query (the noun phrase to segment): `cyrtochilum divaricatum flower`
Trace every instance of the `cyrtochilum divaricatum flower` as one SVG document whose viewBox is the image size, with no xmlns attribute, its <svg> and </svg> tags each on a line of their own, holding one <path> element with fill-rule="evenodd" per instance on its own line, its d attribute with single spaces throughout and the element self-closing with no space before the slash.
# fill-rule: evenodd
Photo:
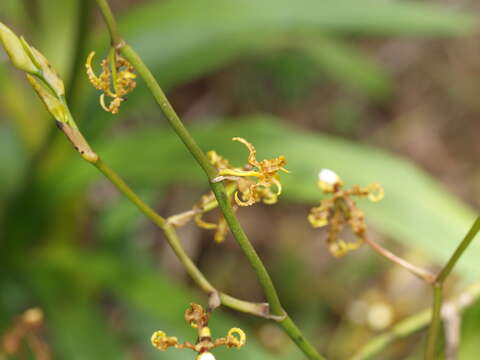
<svg viewBox="0 0 480 360">
<path fill-rule="evenodd" d="M 190 349 L 198 353 L 196 360 L 216 360 L 211 350 L 220 346 L 226 346 L 229 348 L 240 348 L 246 343 L 246 336 L 242 329 L 236 328 L 232 328 L 228 331 L 227 336 L 215 339 L 212 338 L 211 330 L 208 326 L 209 318 L 209 314 L 198 304 L 192 303 L 189 308 L 185 312 L 185 319 L 188 324 L 197 330 L 197 339 L 195 343 L 188 342 L 180 343 L 176 337 L 168 336 L 164 331 L 158 331 L 154 332 L 151 338 L 151 342 L 153 346 L 162 351 L 166 350 L 170 347 L 174 347 L 178 349 Z"/>
<path fill-rule="evenodd" d="M 367 197 L 370 201 L 377 202 L 384 198 L 384 192 L 383 188 L 380 184 L 376 183 L 363 187 L 356 185 L 349 189 L 343 189 L 344 183 L 333 170 L 326 169 L 322 169 L 319 174 L 318 186 L 324 194 L 330 195 L 330 198 L 321 200 L 320 205 L 311 209 L 308 218 L 309 221 L 314 228 L 323 227 L 329 225 L 327 243 L 330 251 L 334 256 L 339 257 L 344 255 L 349 251 L 357 249 L 364 241 L 367 227 L 365 221 L 364 214 L 362 210 L 358 208 L 352 197 Z M 339 236 L 345 226 L 349 226 L 355 236 L 356 241 L 352 242 L 347 242 L 341 239 Z"/>
<path fill-rule="evenodd" d="M 256 150 L 254 146 L 245 139 L 236 136 L 232 140 L 240 142 L 246 146 L 249 151 L 247 160 L 247 164 L 242 167 L 233 167 L 228 160 L 219 155 L 216 151 L 212 150 L 206 153 L 210 163 L 218 170 L 218 175 L 212 182 L 224 181 L 227 193 L 235 212 L 240 207 L 250 206 L 256 203 L 261 202 L 271 205 L 277 202 L 282 189 L 278 173 L 281 171 L 289 173 L 285 168 L 286 160 L 283 155 L 273 159 L 258 161 L 256 158 Z M 199 202 L 189 211 L 170 217 L 169 222 L 176 226 L 182 226 L 193 218 L 197 225 L 204 229 L 215 230 L 214 236 L 214 240 L 219 243 L 223 242 L 228 232 L 228 226 L 224 218 L 221 214 L 216 222 L 212 222 L 204 220 L 204 215 L 219 206 L 214 195 L 211 191 L 210 193 L 202 196 Z"/>
</svg>

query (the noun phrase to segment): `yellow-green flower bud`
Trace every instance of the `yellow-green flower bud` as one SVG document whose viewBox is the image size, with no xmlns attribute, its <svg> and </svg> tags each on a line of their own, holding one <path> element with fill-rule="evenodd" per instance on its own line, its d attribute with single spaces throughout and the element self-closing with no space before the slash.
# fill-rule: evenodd
<svg viewBox="0 0 480 360">
<path fill-rule="evenodd" d="M 20 40 L 7 26 L 0 22 L 0 40 L 6 52 L 14 66 L 23 71 L 33 74 L 37 73 L 38 71 L 37 67 L 34 64 L 27 53 Z"/>
</svg>

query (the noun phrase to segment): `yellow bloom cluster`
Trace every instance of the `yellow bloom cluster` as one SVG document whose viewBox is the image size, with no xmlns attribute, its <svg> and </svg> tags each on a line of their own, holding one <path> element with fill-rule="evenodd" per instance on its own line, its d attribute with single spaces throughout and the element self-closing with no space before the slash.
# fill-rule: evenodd
<svg viewBox="0 0 480 360">
<path fill-rule="evenodd" d="M 91 52 L 88 57 L 85 65 L 88 78 L 94 87 L 99 90 L 103 91 L 103 93 L 100 97 L 100 104 L 104 110 L 113 114 L 118 114 L 121 103 L 125 100 L 125 96 L 132 91 L 137 86 L 135 81 L 136 75 L 132 72 L 134 71 L 133 67 L 129 62 L 114 51 L 109 58 L 102 60 L 101 64 L 102 72 L 98 77 L 94 72 L 92 66 L 92 62 L 95 52 Z M 108 106 L 105 104 L 105 94 L 112 99 Z"/>
<path fill-rule="evenodd" d="M 288 172 L 284 167 L 286 160 L 283 155 L 273 159 L 258 161 L 256 158 L 256 150 L 254 146 L 246 140 L 240 137 L 236 137 L 232 140 L 240 142 L 246 146 L 249 151 L 247 163 L 244 167 L 238 168 L 231 166 L 228 160 L 219 155 L 216 151 L 210 151 L 206 154 L 210 162 L 218 171 L 218 175 L 212 182 L 225 181 L 227 194 L 232 201 L 234 212 L 240 206 L 249 206 L 261 201 L 266 204 L 273 204 L 277 202 L 282 189 L 278 173 L 279 171 Z M 202 196 L 199 202 L 189 211 L 170 217 L 169 222 L 174 225 L 181 226 L 193 218 L 197 225 L 202 228 L 210 230 L 215 230 L 214 238 L 216 242 L 220 243 L 224 240 L 229 229 L 225 218 L 221 215 L 216 223 L 205 221 L 203 217 L 205 213 L 209 212 L 218 206 L 215 195 L 211 192 Z"/>
<path fill-rule="evenodd" d="M 227 336 L 213 340 L 211 334 L 210 328 L 208 327 L 209 315 L 199 304 L 192 303 L 189 308 L 185 311 L 185 319 L 188 324 L 197 330 L 197 342 L 194 344 L 189 342 L 179 343 L 177 338 L 168 336 L 165 332 L 161 331 L 154 332 L 151 338 L 152 345 L 158 349 L 164 351 L 171 347 L 181 349 L 185 348 L 190 349 L 198 353 L 197 360 L 213 360 L 216 358 L 211 354 L 210 350 L 220 346 L 226 346 L 229 348 L 240 348 L 246 343 L 246 336 L 242 329 L 236 328 L 232 328 L 228 331 Z"/>
<path fill-rule="evenodd" d="M 235 194 L 235 200 L 238 205 L 243 206 L 249 206 L 261 201 L 267 204 L 272 204 L 277 202 L 282 189 L 278 173 L 279 171 L 288 172 L 284 167 L 287 161 L 283 155 L 273 159 L 258 161 L 256 158 L 256 150 L 254 146 L 246 140 L 240 137 L 235 137 L 231 140 L 237 141 L 245 145 L 249 151 L 249 155 L 247 160 L 248 164 L 243 169 L 228 167 L 228 162 L 219 168 L 217 181 L 226 180 L 236 181 L 238 185 L 238 190 Z M 271 188 L 276 187 L 275 192 Z M 256 181 L 252 179 L 256 177 Z"/>
<path fill-rule="evenodd" d="M 349 251 L 357 249 L 364 241 L 365 232 L 367 227 L 366 225 L 363 211 L 357 207 L 355 202 L 352 200 L 352 196 L 365 197 L 374 202 L 379 201 L 383 198 L 384 194 L 383 187 L 377 183 L 372 184 L 366 187 L 353 186 L 351 189 L 343 190 L 343 182 L 333 171 L 325 169 L 320 172 L 318 184 L 319 188 L 326 194 L 331 194 L 331 198 L 322 200 L 318 207 L 313 207 L 308 215 L 308 219 L 312 226 L 316 228 L 330 225 L 327 241 L 330 251 L 334 256 L 339 257 L 344 255 Z M 356 238 L 356 242 L 346 242 L 338 237 L 346 225 L 349 225 Z"/>
</svg>

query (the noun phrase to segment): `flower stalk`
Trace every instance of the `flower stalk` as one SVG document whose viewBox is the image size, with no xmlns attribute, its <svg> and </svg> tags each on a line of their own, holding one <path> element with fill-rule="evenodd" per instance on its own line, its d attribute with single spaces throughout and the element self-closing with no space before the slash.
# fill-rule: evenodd
<svg viewBox="0 0 480 360">
<path fill-rule="evenodd" d="M 431 321 L 426 344 L 424 358 L 426 360 L 434 360 L 435 356 L 438 333 L 440 328 L 443 297 L 443 287 L 446 280 L 452 271 L 454 267 L 467 248 L 469 246 L 480 230 L 480 216 L 478 216 L 468 232 L 447 263 L 436 277 L 435 280 L 432 284 L 433 290 L 433 300 Z"/>
<path fill-rule="evenodd" d="M 284 330 L 309 359 L 320 360 L 324 359 L 306 339 L 286 313 L 283 308 L 271 278 L 267 270 L 244 231 L 235 215 L 223 182 L 213 182 L 218 175 L 217 171 L 210 163 L 207 157 L 186 128 L 153 75 L 141 58 L 119 35 L 118 28 L 107 0 L 96 0 L 98 4 L 110 33 L 112 45 L 131 63 L 139 75 L 144 81 L 170 124 L 205 173 L 225 219 L 233 235 L 255 272 L 270 307 L 270 316 L 276 319 Z"/>
</svg>

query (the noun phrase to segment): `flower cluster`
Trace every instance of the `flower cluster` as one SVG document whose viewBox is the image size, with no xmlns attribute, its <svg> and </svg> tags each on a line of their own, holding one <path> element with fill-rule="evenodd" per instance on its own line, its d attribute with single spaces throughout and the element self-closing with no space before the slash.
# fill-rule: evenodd
<svg viewBox="0 0 480 360">
<path fill-rule="evenodd" d="M 195 344 L 189 342 L 179 343 L 177 338 L 169 336 L 163 331 L 158 331 L 154 332 L 151 338 L 152 345 L 158 349 L 164 351 L 171 347 L 179 349 L 187 348 L 199 353 L 195 360 L 214 360 L 215 358 L 210 350 L 220 346 L 226 346 L 229 348 L 240 348 L 246 343 L 246 336 L 242 329 L 236 328 L 232 328 L 228 331 L 227 336 L 213 340 L 211 334 L 210 328 L 208 327 L 209 315 L 199 304 L 192 303 L 189 308 L 185 311 L 185 319 L 188 324 L 197 330 L 197 340 Z"/>
<path fill-rule="evenodd" d="M 102 69 L 102 73 L 97 77 L 92 67 L 92 60 L 95 54 L 95 51 L 90 53 L 85 64 L 88 77 L 93 86 L 97 89 L 103 91 L 103 93 L 100 97 L 100 104 L 104 110 L 113 114 L 118 114 L 121 103 L 126 99 L 125 96 L 132 91 L 136 86 L 134 70 L 133 66 L 125 59 L 113 50 L 110 57 L 101 61 L 101 65 Z M 108 106 L 105 104 L 105 94 L 112 99 Z"/>
<path fill-rule="evenodd" d="M 363 188 L 356 185 L 349 189 L 343 191 L 343 181 L 332 171 L 324 168 L 319 174 L 318 187 L 326 194 L 331 194 L 331 198 L 322 200 L 319 206 L 312 208 L 308 216 L 308 219 L 312 226 L 316 228 L 330 225 L 327 241 L 330 251 L 334 256 L 339 257 L 344 255 L 349 251 L 356 249 L 364 242 L 366 227 L 363 211 L 357 207 L 355 202 L 351 196 L 365 197 L 374 202 L 380 201 L 384 195 L 384 190 L 380 184 L 375 183 Z M 348 224 L 356 237 L 356 242 L 346 242 L 338 237 L 343 229 Z"/>
<path fill-rule="evenodd" d="M 283 155 L 273 159 L 258 161 L 256 158 L 256 150 L 254 146 L 246 140 L 240 137 L 235 137 L 231 140 L 237 141 L 245 145 L 249 152 L 247 160 L 248 164 L 243 168 L 231 168 L 228 163 L 220 162 L 218 168 L 218 176 L 214 181 L 230 180 L 237 183 L 238 189 L 234 196 L 236 203 L 241 206 L 249 206 L 261 201 L 267 204 L 272 204 L 278 202 L 278 196 L 281 194 L 282 188 L 279 178 L 278 171 L 290 172 L 284 168 L 287 162 Z M 275 186 L 275 191 L 271 189 Z"/>
<path fill-rule="evenodd" d="M 247 165 L 241 168 L 237 168 L 232 166 L 229 161 L 221 156 L 216 152 L 212 150 L 206 154 L 210 162 L 218 171 L 218 175 L 212 182 L 224 181 L 227 194 L 232 203 L 234 211 L 238 210 L 238 206 L 249 206 L 261 201 L 266 204 L 273 204 L 277 202 L 282 189 L 278 173 L 280 171 L 288 172 L 284 167 L 286 160 L 283 155 L 273 159 L 258 161 L 256 158 L 256 150 L 254 146 L 243 138 L 236 137 L 232 140 L 243 143 L 249 151 L 249 155 L 247 161 Z M 212 192 L 202 196 L 199 202 L 194 205 L 192 210 L 170 217 L 169 222 L 176 226 L 182 226 L 193 218 L 197 225 L 204 229 L 215 230 L 214 238 L 216 242 L 220 243 L 224 240 L 229 229 L 225 219 L 221 214 L 215 223 L 204 220 L 203 215 L 218 207 L 217 200 Z"/>
</svg>

